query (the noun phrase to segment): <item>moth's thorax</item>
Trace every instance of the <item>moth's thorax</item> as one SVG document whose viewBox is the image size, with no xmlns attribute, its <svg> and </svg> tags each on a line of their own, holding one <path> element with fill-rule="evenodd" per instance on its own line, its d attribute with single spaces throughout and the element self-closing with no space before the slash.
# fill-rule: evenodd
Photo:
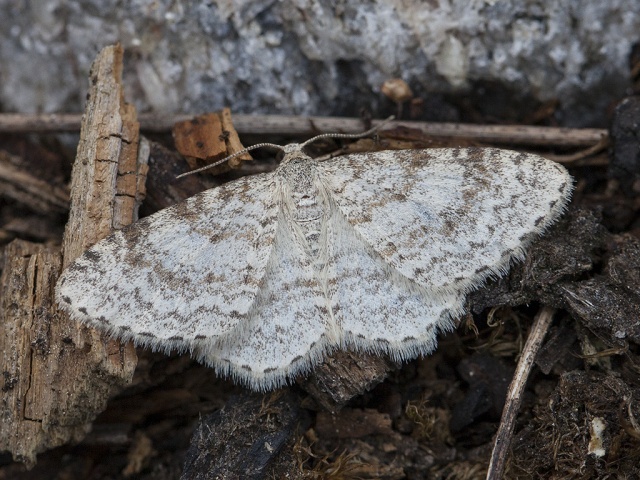
<svg viewBox="0 0 640 480">
<path fill-rule="evenodd" d="M 307 166 L 311 164 L 315 164 L 315 161 L 309 156 L 302 151 L 300 144 L 290 144 L 283 147 L 284 157 L 280 163 L 279 169 L 284 170 L 289 170 L 289 168 L 298 165 Z"/>
<path fill-rule="evenodd" d="M 293 146 L 288 144 L 285 148 L 285 156 L 276 172 L 282 183 L 285 197 L 284 201 L 288 203 L 287 207 L 292 219 L 297 222 L 306 222 L 316 220 L 322 217 L 325 207 L 322 199 L 323 195 L 319 190 L 318 174 L 316 168 L 317 162 L 301 151 L 298 145 L 293 145 L 297 148 L 289 148 Z"/>
<path fill-rule="evenodd" d="M 281 180 L 283 187 L 283 195 L 284 209 L 288 214 L 291 220 L 299 226 L 299 231 L 303 234 L 308 253 L 317 260 L 319 254 L 320 238 L 323 223 L 329 212 L 329 206 L 327 200 L 326 192 L 323 192 L 316 167 L 318 162 L 302 152 L 298 144 L 285 146 L 285 156 L 278 169 L 277 174 Z"/>
</svg>

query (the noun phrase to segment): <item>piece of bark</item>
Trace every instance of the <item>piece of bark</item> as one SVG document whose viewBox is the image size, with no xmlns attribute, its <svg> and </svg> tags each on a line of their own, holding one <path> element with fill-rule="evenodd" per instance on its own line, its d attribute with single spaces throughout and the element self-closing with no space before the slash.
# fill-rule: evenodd
<svg viewBox="0 0 640 480">
<path fill-rule="evenodd" d="M 227 146 L 227 151 L 229 155 L 235 154 L 245 148 L 240 140 L 231 118 L 231 110 L 228 108 L 224 108 L 219 114 L 222 125 L 223 133 Z M 249 161 L 253 159 L 249 153 L 245 153 L 229 160 L 229 164 L 232 168 L 236 168 L 244 161 Z"/>
<path fill-rule="evenodd" d="M 173 136 L 176 149 L 180 154 L 184 156 L 192 170 L 199 168 L 225 156 L 226 154 L 226 145 L 222 133 L 222 124 L 217 114 L 213 113 L 209 113 L 194 117 L 190 120 L 176 123 L 173 128 Z"/>
<path fill-rule="evenodd" d="M 244 149 L 232 124 L 230 111 L 227 107 L 223 112 L 203 114 L 186 121 L 177 122 L 173 128 L 173 135 L 176 148 L 180 154 L 184 156 L 192 170 L 200 168 L 215 162 Z M 250 154 L 246 153 L 230 159 L 226 164 L 211 168 L 210 173 L 215 174 L 227 171 L 229 167 L 234 168 L 240 165 L 243 160 L 252 160 Z"/>
<path fill-rule="evenodd" d="M 119 229 L 137 220 L 137 210 L 145 195 L 144 187 L 147 170 L 146 157 L 138 156 L 139 130 L 135 108 L 124 102 L 122 83 L 122 47 L 118 45 L 104 48 L 93 64 L 90 76 L 91 84 L 76 157 L 72 173 L 71 190 L 71 209 L 63 240 L 63 267 L 67 266 L 93 244 L 105 237 L 114 229 Z M 94 354 L 92 360 L 87 360 L 87 368 L 104 370 L 106 382 L 121 385 L 130 382 L 137 359 L 133 346 L 110 340 L 96 331 L 79 325 L 75 321 L 67 320 L 79 330 L 76 342 L 79 348 L 85 348 L 85 344 L 91 345 Z M 121 355 L 113 356 L 113 351 L 122 351 Z"/>
<path fill-rule="evenodd" d="M 36 454 L 46 449 L 82 439 L 112 393 L 130 381 L 136 364 L 135 350 L 131 344 L 120 344 L 70 319 L 56 309 L 53 299 L 55 282 L 62 266 L 66 266 L 92 244 L 105 236 L 113 229 L 130 223 L 136 218 L 136 206 L 144 195 L 145 158 L 138 158 L 138 128 L 134 107 L 124 104 L 121 85 L 122 51 L 120 46 L 104 48 L 92 66 L 90 91 L 72 176 L 70 217 L 64 237 L 63 258 L 57 252 L 17 241 L 8 246 L 3 273 L 2 320 L 0 324 L 0 338 L 10 340 L 2 348 L 2 369 L 5 373 L 5 401 L 2 406 L 2 430 L 0 436 L 0 450 L 9 450 L 15 458 L 31 466 L 35 463 Z"/>
<path fill-rule="evenodd" d="M 61 410 L 67 406 L 60 396 L 68 393 L 64 386 L 57 382 L 68 373 L 48 363 L 47 359 L 52 354 L 64 361 L 72 349 L 69 334 L 56 320 L 52 294 L 61 264 L 61 258 L 58 249 L 17 240 L 6 246 L 0 284 L 0 363 L 3 373 L 0 442 L 0 450 L 11 452 L 15 460 L 33 465 L 36 453 L 82 436 L 88 429 L 88 425 L 79 422 L 78 428 L 68 428 L 72 416 L 82 416 L 80 412 L 69 412 L 64 422 Z"/>
<path fill-rule="evenodd" d="M 339 410 L 351 399 L 368 391 L 385 379 L 388 372 L 400 366 L 387 357 L 359 352 L 343 351 L 339 350 L 327 357 L 321 365 L 315 367 L 311 375 L 297 382 L 324 408 L 330 412 L 335 412 Z"/>
<path fill-rule="evenodd" d="M 63 267 L 67 266 L 93 244 L 105 237 L 114 229 L 119 229 L 137 220 L 137 210 L 145 195 L 145 178 L 148 169 L 144 155 L 138 157 L 139 127 L 134 106 L 124 103 L 122 84 L 122 48 L 118 45 L 104 48 L 93 64 L 90 77 L 92 81 L 87 106 L 84 114 L 80 140 L 72 174 L 71 193 L 71 209 L 63 240 Z M 94 417 L 104 406 L 112 387 L 126 385 L 132 377 L 137 358 L 132 344 L 121 344 L 92 329 L 87 328 L 71 320 L 66 320 L 78 330 L 75 342 L 79 349 L 90 347 L 92 355 L 82 357 L 80 361 L 88 371 L 99 371 L 103 373 L 97 392 L 101 392 L 100 407 L 90 414 Z"/>
<path fill-rule="evenodd" d="M 628 340 L 640 345 L 640 297 L 631 294 L 627 291 L 600 278 L 595 278 L 584 281 L 572 283 L 562 286 L 567 310 L 576 318 L 580 318 L 587 327 L 594 332 L 610 346 L 620 346 Z"/>
<path fill-rule="evenodd" d="M 629 341 L 640 345 L 640 290 L 638 286 L 640 281 L 640 240 L 631 235 L 610 236 L 607 247 L 608 257 L 601 275 L 574 282 L 560 282 L 551 287 L 549 297 L 554 297 L 556 304 L 567 310 L 574 318 L 579 320 L 610 346 L 618 347 Z"/>
<path fill-rule="evenodd" d="M 84 116 L 80 139 L 72 175 L 71 194 L 71 210 L 63 241 L 64 263 L 65 267 L 79 256 L 89 247 L 106 236 L 115 228 L 119 228 L 134 221 L 137 216 L 137 206 L 144 197 L 144 179 L 148 167 L 143 163 L 138 165 L 139 126 L 134 107 L 124 103 L 121 81 L 122 71 L 122 47 L 106 47 L 93 64 L 91 74 L 92 83 Z"/>
</svg>

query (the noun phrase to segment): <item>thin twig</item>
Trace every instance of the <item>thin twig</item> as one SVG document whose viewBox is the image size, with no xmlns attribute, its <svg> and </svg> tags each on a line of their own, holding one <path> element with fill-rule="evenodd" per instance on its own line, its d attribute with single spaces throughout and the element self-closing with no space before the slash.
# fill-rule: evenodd
<svg viewBox="0 0 640 480">
<path fill-rule="evenodd" d="M 579 151 L 568 155 L 561 155 L 545 154 L 545 157 L 559 163 L 572 163 L 586 158 L 592 156 L 605 150 L 609 147 L 609 139 L 607 136 L 603 136 L 597 143 Z"/>
<path fill-rule="evenodd" d="M 517 368 L 509 388 L 500 424 L 496 436 L 487 475 L 487 480 L 498 480 L 502 479 L 507 454 L 511 443 L 516 417 L 521 404 L 522 395 L 530 372 L 541 345 L 552 321 L 556 309 L 545 306 L 539 311 L 534 320 L 532 327 L 518 363 Z"/>
<path fill-rule="evenodd" d="M 472 124 L 396 121 L 390 123 L 389 128 L 400 127 L 414 129 L 425 135 L 440 137 L 465 138 L 493 144 L 538 145 L 550 147 L 558 146 L 567 147 L 589 147 L 595 145 L 608 135 L 605 129 L 581 129 L 512 125 L 476 125 Z M 233 121 L 238 133 L 262 135 L 312 136 L 322 132 L 343 133 L 357 133 L 363 130 L 362 120 L 351 118 L 286 116 L 268 115 L 251 115 L 233 114 Z M 79 131 L 81 114 L 0 114 L 0 133 L 36 133 L 75 132 Z M 191 119 L 192 115 L 170 115 L 140 114 L 139 119 L 142 131 L 153 132 L 170 132 L 175 122 Z"/>
</svg>

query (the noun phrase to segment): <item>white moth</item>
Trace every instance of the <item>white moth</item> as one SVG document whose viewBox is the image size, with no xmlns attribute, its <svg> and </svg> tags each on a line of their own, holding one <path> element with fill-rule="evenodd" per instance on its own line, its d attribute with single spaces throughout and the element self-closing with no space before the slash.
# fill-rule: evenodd
<svg viewBox="0 0 640 480">
<path fill-rule="evenodd" d="M 146 218 L 101 240 L 73 263 L 61 276 L 56 291 L 58 303 L 75 319 L 125 340 L 154 349 L 188 351 L 198 360 L 253 389 L 266 390 L 278 387 L 317 364 L 334 348 L 347 348 L 385 354 L 404 361 L 434 350 L 438 332 L 452 328 L 454 320 L 464 313 L 466 295 L 491 277 L 503 276 L 513 260 L 521 260 L 528 245 L 561 215 L 572 193 L 572 179 L 562 166 L 535 155 L 488 148 L 434 149 L 351 154 L 321 163 L 304 154 L 299 144 L 284 146 L 285 158 L 274 172 L 243 178 L 204 192 Z"/>
</svg>

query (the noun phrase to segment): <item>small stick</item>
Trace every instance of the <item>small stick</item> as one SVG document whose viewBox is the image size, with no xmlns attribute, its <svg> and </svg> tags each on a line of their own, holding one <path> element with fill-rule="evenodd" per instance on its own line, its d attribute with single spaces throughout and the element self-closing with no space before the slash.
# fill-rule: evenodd
<svg viewBox="0 0 640 480">
<path fill-rule="evenodd" d="M 535 145 L 550 147 L 558 146 L 567 147 L 591 147 L 608 136 L 607 130 L 589 128 L 582 129 L 513 125 L 482 125 L 470 124 L 397 121 L 391 123 L 391 127 L 398 126 L 418 130 L 425 135 L 454 138 L 464 138 L 494 144 Z M 327 131 L 345 133 L 356 133 L 362 130 L 362 120 L 351 118 L 286 116 L 268 115 L 248 115 L 234 114 L 234 124 L 239 134 L 303 136 L 308 137 L 320 131 Z M 80 130 L 81 114 L 0 114 L 0 133 L 35 133 L 76 132 Z M 141 130 L 149 132 L 170 132 L 174 123 L 190 119 L 193 115 L 168 115 L 140 114 Z M 375 126 L 379 121 L 373 121 Z"/>
<path fill-rule="evenodd" d="M 555 312 L 554 308 L 545 306 L 538 313 L 535 318 L 526 343 L 522 352 L 512 381 L 509 388 L 499 427 L 496 436 L 487 475 L 487 480 L 502 480 L 507 455 L 512 439 L 516 417 L 521 404 L 522 396 L 528 377 L 538 352 L 551 323 Z"/>
</svg>

